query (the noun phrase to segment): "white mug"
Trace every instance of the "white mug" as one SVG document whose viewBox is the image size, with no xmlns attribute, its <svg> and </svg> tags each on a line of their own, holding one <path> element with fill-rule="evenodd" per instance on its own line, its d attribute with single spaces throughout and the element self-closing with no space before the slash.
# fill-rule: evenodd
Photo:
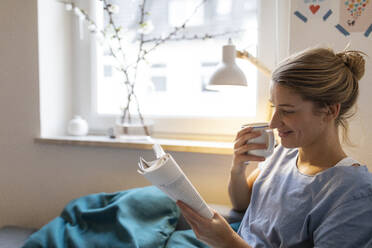
<svg viewBox="0 0 372 248">
<path fill-rule="evenodd" d="M 264 149 L 260 149 L 254 150 L 249 151 L 249 154 L 252 155 L 261 156 L 266 158 L 272 154 L 274 150 L 275 140 L 274 136 L 273 131 L 274 130 L 270 129 L 268 123 L 252 123 L 244 125 L 243 124 L 242 128 L 248 127 L 253 127 L 253 131 L 261 131 L 262 135 L 255 138 L 251 139 L 246 143 L 255 143 L 266 144 L 268 148 Z"/>
</svg>

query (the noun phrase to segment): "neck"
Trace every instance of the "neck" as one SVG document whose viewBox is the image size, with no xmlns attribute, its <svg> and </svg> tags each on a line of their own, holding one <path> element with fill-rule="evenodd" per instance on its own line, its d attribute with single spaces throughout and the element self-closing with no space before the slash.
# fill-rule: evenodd
<svg viewBox="0 0 372 248">
<path fill-rule="evenodd" d="M 347 156 L 343 150 L 339 138 L 337 128 L 332 129 L 334 130 L 324 132 L 324 135 L 314 143 L 307 146 L 301 147 L 299 149 L 298 165 L 307 166 L 314 166 L 319 168 L 323 168 L 325 169 L 333 166 L 341 160 Z"/>
</svg>

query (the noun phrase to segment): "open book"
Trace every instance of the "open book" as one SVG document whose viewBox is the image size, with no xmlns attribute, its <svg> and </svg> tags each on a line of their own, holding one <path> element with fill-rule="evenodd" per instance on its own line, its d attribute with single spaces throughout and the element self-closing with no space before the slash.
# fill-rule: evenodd
<svg viewBox="0 0 372 248">
<path fill-rule="evenodd" d="M 165 152 L 159 144 L 155 144 L 153 147 L 157 159 L 153 161 L 146 161 L 141 157 L 138 164 L 139 166 L 138 172 L 146 177 L 145 178 L 175 201 L 180 200 L 187 204 L 202 216 L 211 219 L 214 215 L 206 203 L 195 188 L 171 155 Z"/>
</svg>

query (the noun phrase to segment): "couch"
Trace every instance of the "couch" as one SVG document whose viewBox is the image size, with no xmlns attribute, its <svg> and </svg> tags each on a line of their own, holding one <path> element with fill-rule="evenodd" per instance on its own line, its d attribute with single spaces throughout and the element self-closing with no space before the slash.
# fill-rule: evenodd
<svg viewBox="0 0 372 248">
<path fill-rule="evenodd" d="M 27 240 L 29 236 L 38 229 L 33 228 L 29 228 L 17 226 L 5 226 L 0 229 L 0 248 L 15 248 L 22 247 L 23 243 Z M 235 211 L 226 206 L 220 205 L 210 204 L 208 205 L 218 212 L 230 223 L 241 221 L 242 217 L 243 217 L 244 213 Z M 177 225 L 176 230 L 185 230 L 190 228 L 188 224 L 182 215 L 179 220 Z"/>
</svg>

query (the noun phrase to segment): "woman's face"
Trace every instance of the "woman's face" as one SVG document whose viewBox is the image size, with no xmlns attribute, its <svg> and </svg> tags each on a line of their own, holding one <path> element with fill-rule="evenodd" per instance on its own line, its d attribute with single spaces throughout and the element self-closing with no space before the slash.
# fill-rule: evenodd
<svg viewBox="0 0 372 248">
<path fill-rule="evenodd" d="M 287 88 L 275 83 L 271 85 L 271 98 L 270 100 L 275 108 L 270 124 L 270 128 L 277 129 L 283 146 L 288 148 L 301 147 L 306 147 L 314 144 L 320 141 L 324 133 L 327 124 L 324 119 L 324 114 L 320 113 L 315 113 L 313 103 L 309 101 L 304 101 L 300 95 Z"/>
</svg>

